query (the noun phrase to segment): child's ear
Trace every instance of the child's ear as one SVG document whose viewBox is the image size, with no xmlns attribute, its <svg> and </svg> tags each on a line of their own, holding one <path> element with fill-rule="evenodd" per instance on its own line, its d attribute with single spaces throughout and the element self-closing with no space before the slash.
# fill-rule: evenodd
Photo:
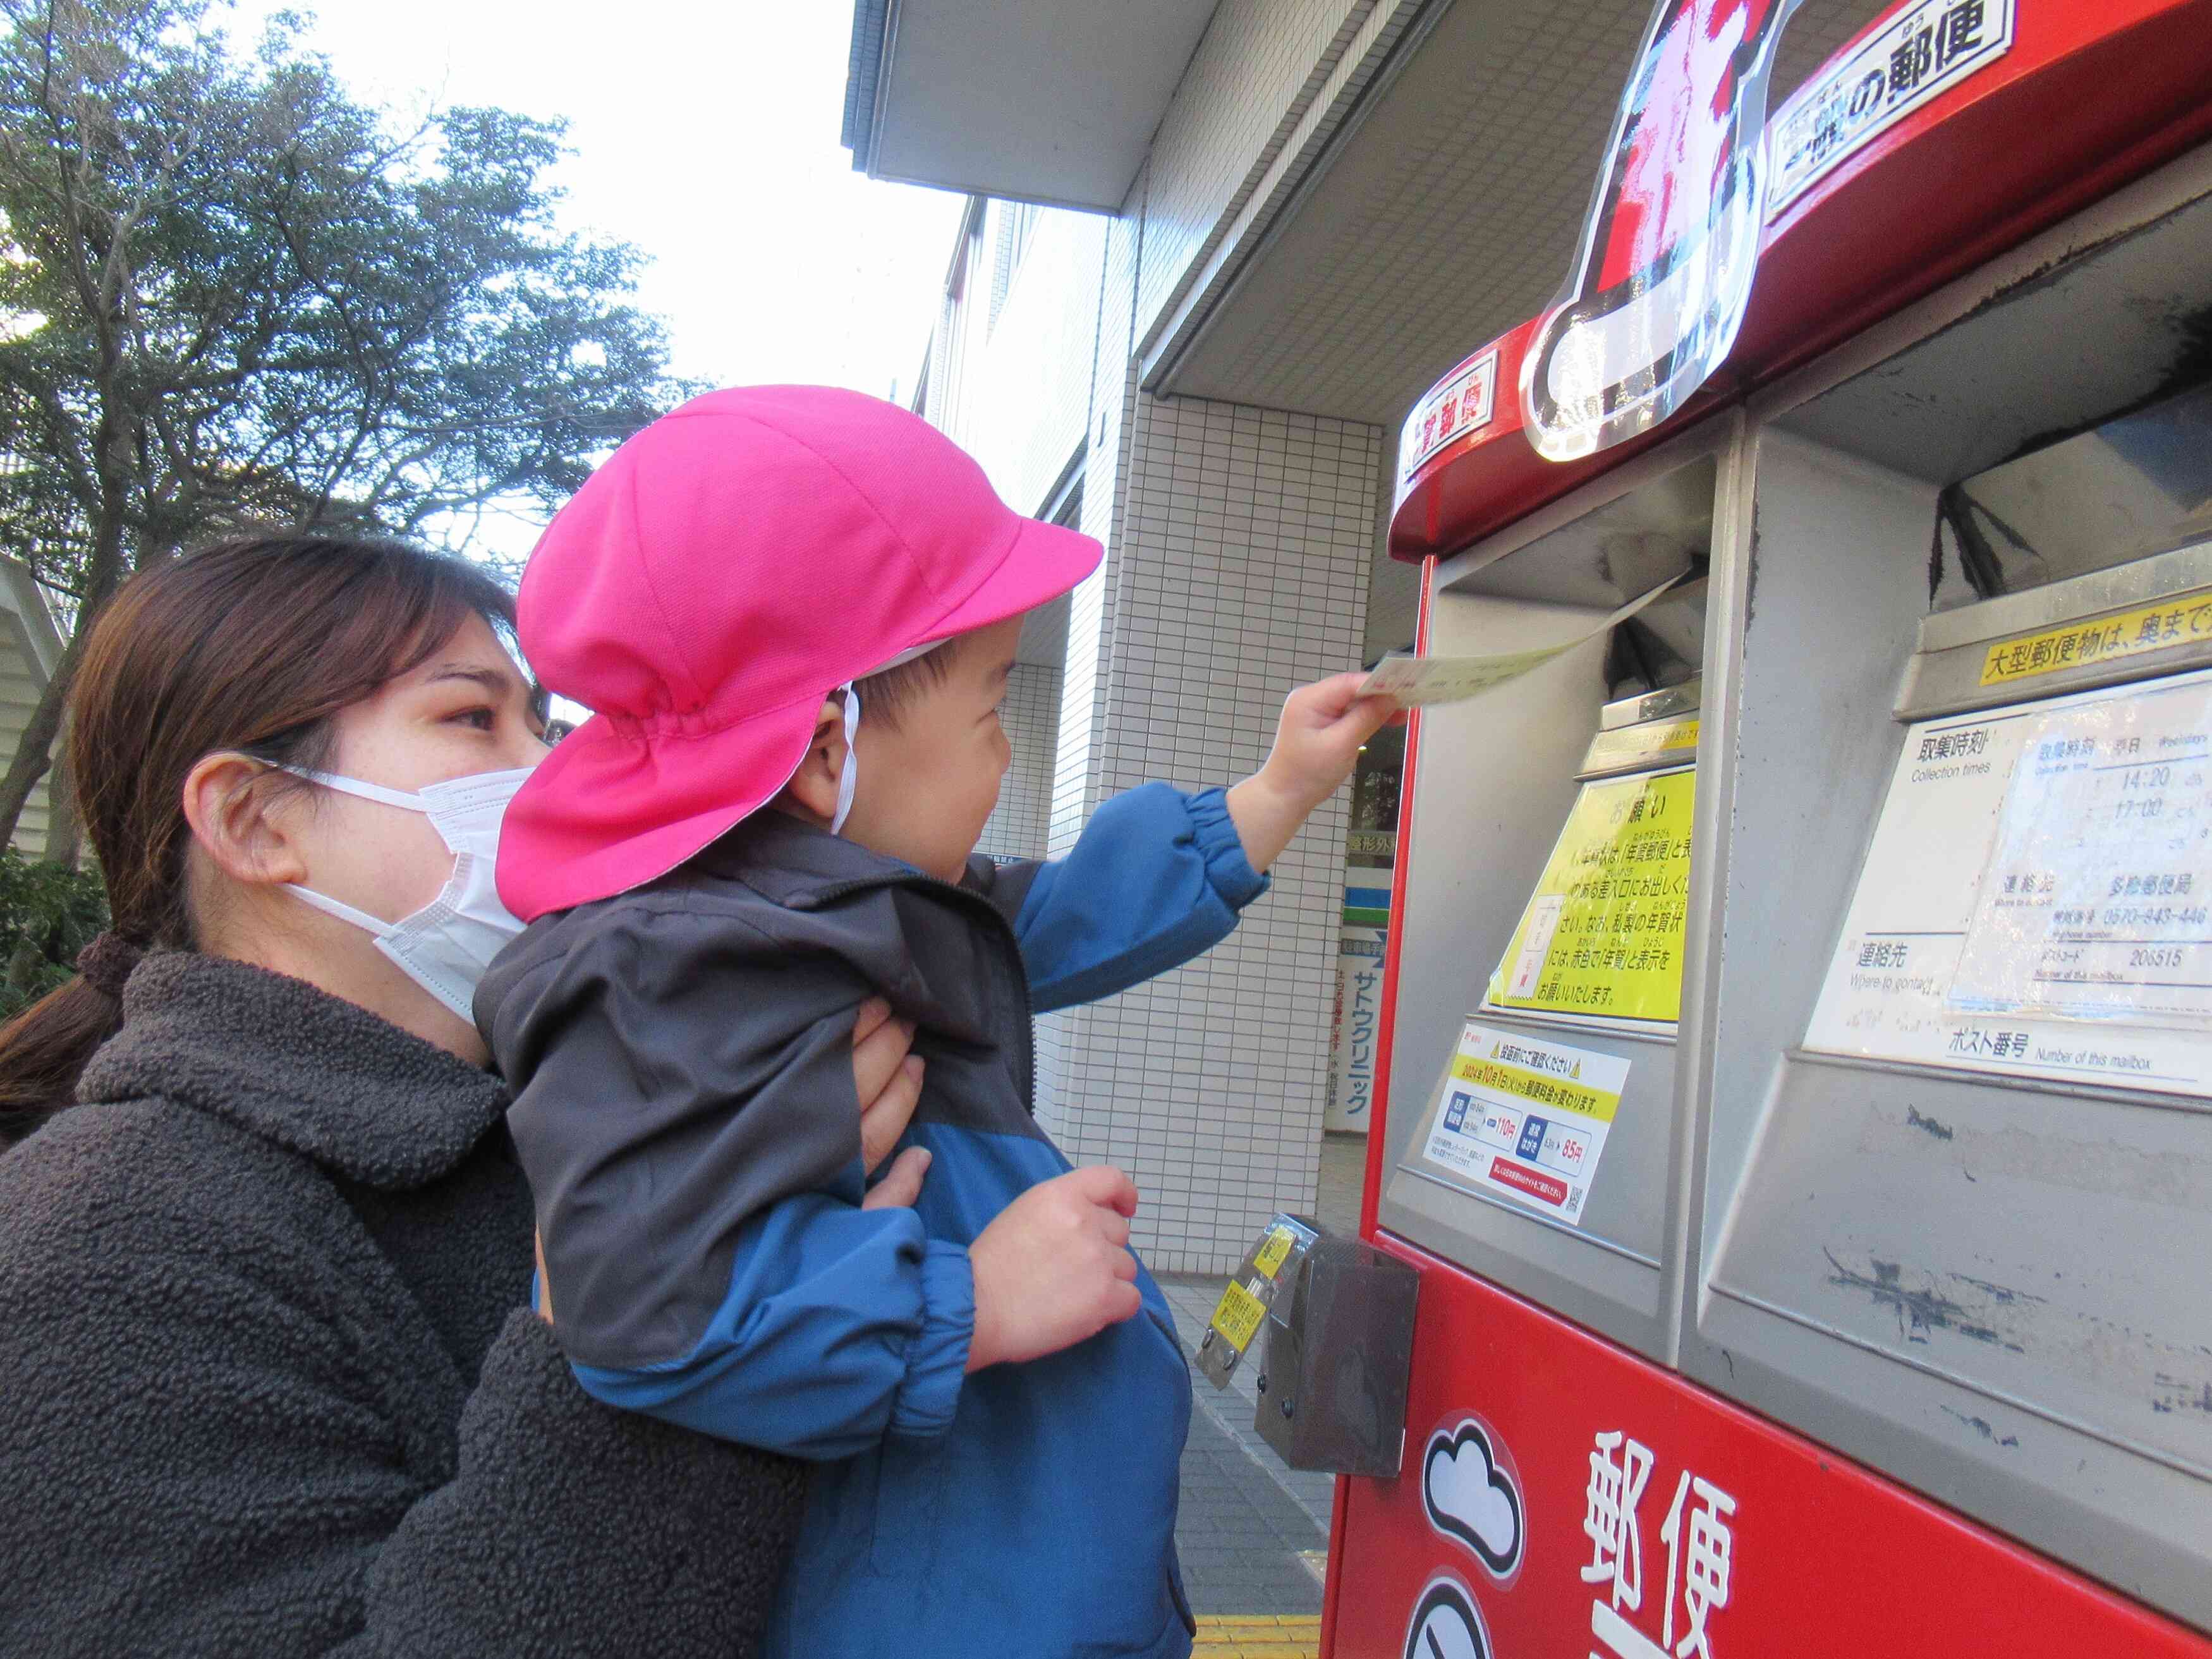
<svg viewBox="0 0 2212 1659">
<path fill-rule="evenodd" d="M 823 702 L 805 755 L 785 789 L 781 799 L 787 808 L 826 829 L 834 818 L 846 750 L 842 702 L 834 696 Z"/>
</svg>

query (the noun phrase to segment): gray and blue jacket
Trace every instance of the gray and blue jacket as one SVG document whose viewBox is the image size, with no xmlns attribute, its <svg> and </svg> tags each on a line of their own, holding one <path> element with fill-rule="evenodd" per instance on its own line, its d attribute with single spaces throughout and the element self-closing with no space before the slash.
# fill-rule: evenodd
<svg viewBox="0 0 2212 1659">
<path fill-rule="evenodd" d="M 1124 1654 L 1182 1659 L 1193 1631 L 1173 1547 L 1178 1468 L 1190 1411 L 1188 1375 L 1164 1297 L 1141 1269 L 1142 1314 L 1053 1357 L 964 1374 L 975 1309 L 968 1246 L 1015 1196 L 1072 1167 L 1033 1119 L 1032 1014 L 1115 994 L 1218 943 L 1267 883 L 1247 862 L 1219 790 L 1191 796 L 1154 783 L 1109 801 L 1065 860 L 995 866 L 978 858 L 956 886 L 774 811 L 760 813 L 653 884 L 538 921 L 499 957 L 477 993 L 477 1017 L 516 1097 L 508 1121 L 536 1198 L 560 1337 L 582 1387 L 605 1402 L 819 1464 L 766 1652 L 932 1659 Z M 850 1035 L 858 1003 L 876 992 L 915 1024 L 927 1074 L 907 1140 L 934 1154 L 916 1206 L 866 1210 Z"/>
</svg>

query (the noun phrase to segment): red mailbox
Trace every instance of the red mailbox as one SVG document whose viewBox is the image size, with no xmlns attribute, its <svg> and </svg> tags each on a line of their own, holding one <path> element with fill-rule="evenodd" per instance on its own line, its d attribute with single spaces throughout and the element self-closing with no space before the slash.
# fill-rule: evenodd
<svg viewBox="0 0 2212 1659">
<path fill-rule="evenodd" d="M 1338 1659 L 1760 1659 L 1768 1655 L 2212 1655 L 2212 3 L 2200 0 L 1920 0 L 1891 8 L 1767 118 L 1758 275 L 1735 344 L 1702 391 L 1631 439 L 1562 463 L 1540 457 L 1523 422 L 1534 319 L 1459 363 L 1407 422 L 1390 550 L 1425 562 L 1421 652 L 1497 653 L 1574 637 L 1659 581 L 1664 599 L 1474 701 L 1417 710 L 1408 733 L 1362 1237 L 1420 1274 L 1404 1451 L 1396 1477 L 1339 1481 L 1322 1650 Z"/>
</svg>

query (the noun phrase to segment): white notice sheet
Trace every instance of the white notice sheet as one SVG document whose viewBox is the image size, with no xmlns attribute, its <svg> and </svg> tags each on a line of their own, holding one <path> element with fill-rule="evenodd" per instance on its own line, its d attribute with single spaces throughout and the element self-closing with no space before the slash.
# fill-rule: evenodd
<svg viewBox="0 0 2212 1659">
<path fill-rule="evenodd" d="M 2212 676 L 2198 672 L 1918 723 L 1910 726 L 1805 1042 L 1809 1050 L 2186 1094 L 2212 1090 Z"/>
<path fill-rule="evenodd" d="M 1948 998 L 1954 1009 L 2202 1027 L 2212 1013 L 2212 684 L 2155 686 L 2049 712 L 2027 726 Z"/>
<path fill-rule="evenodd" d="M 1421 1156 L 1462 1179 L 1578 1226 L 1631 1068 L 1627 1060 L 1526 1036 L 1517 1032 L 1468 1020 L 1448 1070 L 1440 1109 Z"/>
</svg>

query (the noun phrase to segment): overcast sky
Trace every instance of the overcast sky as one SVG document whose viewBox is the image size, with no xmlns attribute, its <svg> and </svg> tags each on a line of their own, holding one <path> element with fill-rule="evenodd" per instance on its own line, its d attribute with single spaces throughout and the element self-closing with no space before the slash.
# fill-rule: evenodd
<svg viewBox="0 0 2212 1659">
<path fill-rule="evenodd" d="M 567 121 L 574 156 L 561 171 L 566 225 L 629 241 L 651 258 L 640 283 L 641 303 L 668 323 L 675 371 L 723 385 L 796 381 L 842 385 L 881 396 L 911 391 L 927 343 L 963 198 L 866 179 L 839 142 L 851 15 L 848 0 L 728 0 L 720 4 L 652 0 L 322 0 L 307 38 L 362 98 L 410 113 L 439 105 L 483 104 Z M 534 514 L 483 520 L 477 546 L 505 555 L 526 554 L 540 529 Z M 238 0 L 234 33 L 249 42 L 281 0 Z M 574 720 L 586 712 L 556 699 L 556 713 Z"/>
<path fill-rule="evenodd" d="M 726 384 L 800 380 L 841 384 L 880 395 L 913 386 L 949 259 L 962 198 L 945 192 L 875 183 L 854 173 L 839 138 L 851 17 L 850 0 L 728 0 L 718 4 L 668 0 L 321 0 L 308 38 L 362 97 L 410 111 L 431 103 L 496 105 L 537 116 L 566 118 L 576 157 L 562 169 L 567 222 L 632 242 L 653 259 L 640 285 L 645 305 L 668 320 L 677 371 Z M 238 33 L 250 40 L 273 0 L 241 0 Z"/>
</svg>

